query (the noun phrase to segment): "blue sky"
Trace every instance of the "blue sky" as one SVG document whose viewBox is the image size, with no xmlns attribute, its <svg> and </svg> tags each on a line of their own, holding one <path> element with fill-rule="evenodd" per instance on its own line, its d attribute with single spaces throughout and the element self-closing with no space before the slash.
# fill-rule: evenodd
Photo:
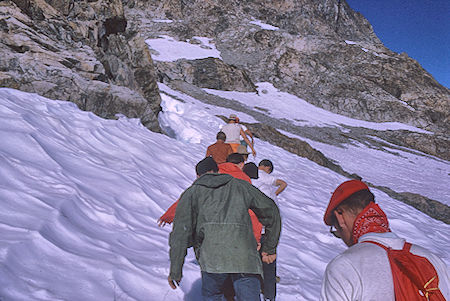
<svg viewBox="0 0 450 301">
<path fill-rule="evenodd" d="M 347 0 L 347 3 L 356 11 L 360 12 L 372 25 L 376 34 L 384 44 L 385 46 L 398 53 L 405 52 L 420 63 L 422 67 L 428 71 L 439 83 L 449 88 L 450 86 L 450 0 Z"/>
</svg>

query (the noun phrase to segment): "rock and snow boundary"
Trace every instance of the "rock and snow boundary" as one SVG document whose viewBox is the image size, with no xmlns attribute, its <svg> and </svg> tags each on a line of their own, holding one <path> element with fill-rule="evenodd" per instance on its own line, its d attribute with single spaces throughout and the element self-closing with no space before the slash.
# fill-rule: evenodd
<svg viewBox="0 0 450 301">
<path fill-rule="evenodd" d="M 169 267 L 167 238 L 171 227 L 158 228 L 155 221 L 195 178 L 194 165 L 203 157 L 207 145 L 213 142 L 218 127 L 222 122 L 215 114 L 228 115 L 232 110 L 203 104 L 185 95 L 179 95 L 179 100 L 163 94 L 163 111 L 160 115 L 160 123 L 172 129 L 175 139 L 149 131 L 136 119 L 104 120 L 91 113 L 82 111 L 70 102 L 50 100 L 39 96 L 10 89 L 0 89 L 0 234 L 0 298 L 9 300 L 200 300 L 200 273 L 191 251 L 187 256 L 181 288 L 173 292 L 168 286 L 166 279 Z M 279 199 L 283 221 L 283 230 L 279 248 L 279 300 L 317 300 L 323 272 L 327 263 L 345 248 L 342 242 L 332 237 L 322 222 L 322 215 L 332 190 L 346 178 L 305 159 L 256 139 L 257 157 L 250 160 L 271 159 L 275 165 L 275 174 L 290 183 Z M 389 217 L 393 231 L 413 242 L 425 246 L 440 256 L 449 264 L 450 226 L 435 220 L 375 189 L 376 198 Z M 446 183 L 440 174 L 421 175 L 423 184 L 419 186 L 414 169 L 425 163 L 433 169 L 449 172 L 448 162 L 425 157 L 416 158 L 404 155 L 395 158 L 409 163 L 401 173 L 405 189 L 433 190 L 437 194 L 446 193 L 438 188 Z M 382 181 L 387 174 L 374 155 L 366 156 L 367 165 L 372 161 L 373 182 Z M 364 146 L 355 145 L 353 158 L 358 157 L 358 150 L 364 154 Z M 428 176 L 430 183 L 423 182 Z"/>
</svg>

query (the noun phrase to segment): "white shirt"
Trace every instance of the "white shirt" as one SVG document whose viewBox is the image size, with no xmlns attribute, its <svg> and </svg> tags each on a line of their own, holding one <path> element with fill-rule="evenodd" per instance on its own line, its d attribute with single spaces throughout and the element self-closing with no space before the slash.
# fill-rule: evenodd
<svg viewBox="0 0 450 301">
<path fill-rule="evenodd" d="M 240 144 L 240 137 L 241 125 L 236 123 L 229 123 L 227 124 L 226 124 L 221 127 L 221 131 L 225 133 L 226 137 L 226 141 L 224 142 L 229 143 Z"/>
<path fill-rule="evenodd" d="M 278 199 L 275 193 L 277 189 L 276 182 L 277 178 L 273 175 L 269 174 L 262 170 L 259 170 L 258 174 L 259 178 L 257 179 L 252 179 L 252 184 L 260 190 L 265 194 L 274 200 Z"/>
<path fill-rule="evenodd" d="M 322 285 L 320 300 L 326 301 L 395 301 L 395 296 L 392 275 L 386 251 L 382 248 L 373 244 L 360 242 L 369 240 L 377 242 L 394 249 L 402 249 L 405 240 L 397 236 L 391 232 L 385 233 L 368 233 L 362 236 L 357 243 L 335 258 L 329 263 L 326 269 Z M 433 265 L 438 273 L 439 281 L 439 287 L 444 297 L 450 301 L 449 291 L 450 283 L 447 268 L 444 262 L 434 254 L 424 248 L 413 244 L 411 248 L 411 253 L 427 258 Z"/>
</svg>

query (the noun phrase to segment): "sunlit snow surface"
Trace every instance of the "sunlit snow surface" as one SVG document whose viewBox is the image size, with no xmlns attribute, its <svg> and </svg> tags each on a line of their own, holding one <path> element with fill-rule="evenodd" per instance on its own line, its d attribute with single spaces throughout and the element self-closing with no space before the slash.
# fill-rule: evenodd
<svg viewBox="0 0 450 301">
<path fill-rule="evenodd" d="M 202 104 L 194 99 L 180 93 L 176 96 L 184 103 L 164 94 L 160 122 L 172 130 L 175 139 L 148 131 L 135 119 L 104 120 L 91 113 L 80 111 L 73 103 L 46 99 L 35 95 L 8 89 L 0 90 L 0 300 L 140 300 L 144 301 L 185 300 L 200 301 L 200 271 L 191 251 L 186 260 L 181 288 L 171 291 L 166 280 L 169 266 L 167 241 L 171 226 L 158 228 L 155 221 L 163 212 L 195 178 L 194 165 L 203 157 L 208 144 L 213 143 L 218 127 L 222 122 L 215 114 L 228 115 L 230 110 Z M 274 174 L 288 182 L 289 186 L 280 196 L 279 202 L 283 220 L 282 236 L 278 250 L 278 274 L 281 278 L 278 288 L 278 300 L 317 300 L 323 272 L 327 263 L 346 248 L 340 240 L 333 238 L 322 222 L 323 213 L 332 191 L 345 178 L 304 158 L 300 158 L 256 138 L 257 162 L 264 158 L 271 159 L 275 165 Z M 409 206 L 392 199 L 380 191 L 374 190 L 377 199 L 390 218 L 392 229 L 410 241 L 428 247 L 450 264 L 450 226 L 431 218 Z M 417 185 L 412 177 L 404 180 L 405 190 L 413 191 Z M 435 183 L 441 183 L 447 180 L 437 173 Z M 242 120 L 250 121 L 250 117 L 238 112 Z M 424 161 L 435 162 L 432 158 L 422 157 Z M 373 164 L 374 171 L 383 168 Z M 170 91 L 166 86 L 160 86 L 162 90 Z M 382 180 L 374 177 L 373 182 Z"/>
<path fill-rule="evenodd" d="M 154 39 L 148 39 L 145 41 L 149 47 L 150 50 L 153 50 L 152 57 L 154 61 L 175 61 L 179 59 L 200 59 L 210 57 L 217 58 L 221 58 L 220 53 L 210 39 L 205 37 L 195 37 L 191 38 L 197 43 L 192 43 L 176 40 L 169 36 L 162 35 Z"/>
<path fill-rule="evenodd" d="M 280 119 L 282 118 L 290 120 L 294 124 L 298 125 L 319 126 L 335 126 L 344 125 L 361 127 L 378 130 L 406 130 L 427 133 L 427 131 L 408 125 L 396 122 L 388 122 L 378 123 L 359 120 L 336 114 L 315 106 L 296 96 L 288 93 L 279 91 L 270 83 L 265 82 L 256 84 L 258 93 L 248 92 L 224 91 L 209 89 L 203 89 L 208 93 L 234 100 L 242 103 L 257 110 L 263 109 L 271 117 Z"/>
</svg>

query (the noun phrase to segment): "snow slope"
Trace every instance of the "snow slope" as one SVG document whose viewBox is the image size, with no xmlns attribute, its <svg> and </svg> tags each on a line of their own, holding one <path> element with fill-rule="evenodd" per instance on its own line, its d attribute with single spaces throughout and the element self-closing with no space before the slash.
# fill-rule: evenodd
<svg viewBox="0 0 450 301">
<path fill-rule="evenodd" d="M 284 131 L 279 131 L 290 137 L 295 137 L 307 142 L 343 167 L 347 171 L 358 174 L 371 183 L 392 188 L 398 192 L 414 192 L 446 204 L 450 204 L 450 166 L 447 161 L 425 154 L 403 148 L 392 148 L 386 147 L 382 150 L 364 145 L 355 141 L 343 147 L 329 145 L 294 135 Z M 361 127 L 380 131 L 395 130 L 408 130 L 413 132 L 430 133 L 424 130 L 408 125 L 396 122 L 375 123 L 351 118 L 333 113 L 317 107 L 291 94 L 279 91 L 269 83 L 258 83 L 258 93 L 222 91 L 207 89 L 203 89 L 209 93 L 233 100 L 245 105 L 255 110 L 262 107 L 269 116 L 279 119 L 283 118 L 298 126 L 333 127 L 341 128 L 342 132 L 349 131 L 346 127 Z M 241 118 L 244 122 L 254 122 L 254 121 Z"/>
<path fill-rule="evenodd" d="M 215 114 L 228 115 L 230 110 L 203 104 L 179 92 L 177 96 L 182 102 L 163 94 L 163 111 L 160 115 L 161 124 L 170 131 L 174 138 L 148 131 L 135 119 L 106 120 L 78 109 L 72 102 L 50 100 L 33 94 L 1 88 L 0 96 L 0 300 L 192 300 L 200 300 L 200 270 L 194 259 L 193 252 L 189 252 L 184 268 L 184 277 L 179 289 L 171 291 L 166 280 L 169 266 L 167 241 L 171 226 L 157 228 L 156 220 L 195 178 L 194 165 L 203 157 L 207 145 L 213 142 L 218 127 L 222 122 Z M 327 263 L 345 248 L 344 244 L 329 233 L 322 221 L 324 209 L 334 188 L 345 179 L 341 176 L 306 159 L 297 157 L 256 138 L 257 157 L 250 160 L 271 159 L 275 165 L 274 174 L 287 181 L 289 185 L 279 198 L 283 227 L 278 253 L 278 273 L 281 279 L 278 289 L 278 300 L 318 300 L 322 275 Z M 389 217 L 393 231 L 413 242 L 426 246 L 449 264 L 450 226 L 435 220 L 409 206 L 390 198 L 382 192 L 374 190 L 377 200 Z M 416 188 L 415 176 L 405 171 L 401 175 L 412 181 L 405 181 L 405 190 L 412 191 Z M 380 181 L 384 174 L 377 170 L 384 168 L 373 164 L 373 182 Z M 436 187 L 442 187 L 447 179 L 436 173 L 434 180 Z M 423 189 L 432 192 L 434 185 L 430 180 Z M 439 168 L 449 169 L 448 162 L 441 162 Z M 435 162 L 435 158 L 423 157 L 424 162 Z M 249 116 L 238 113 L 242 120 L 248 121 Z"/>
</svg>

